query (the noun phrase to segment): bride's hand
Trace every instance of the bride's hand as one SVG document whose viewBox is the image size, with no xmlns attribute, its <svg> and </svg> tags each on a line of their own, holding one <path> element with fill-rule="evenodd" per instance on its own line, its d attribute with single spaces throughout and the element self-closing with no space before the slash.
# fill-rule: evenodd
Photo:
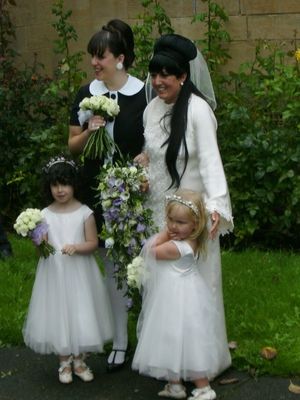
<svg viewBox="0 0 300 400">
<path fill-rule="evenodd" d="M 148 192 L 149 188 L 149 182 L 150 181 L 146 180 L 142 182 L 141 181 L 140 188 L 141 192 L 146 193 L 144 192 Z"/>
<path fill-rule="evenodd" d="M 212 226 L 211 227 L 209 234 L 210 239 L 214 239 L 216 236 L 218 231 L 220 220 L 220 216 L 218 212 L 214 211 L 211 215 Z"/>
<path fill-rule="evenodd" d="M 147 167 L 149 164 L 149 158 L 147 154 L 148 153 L 143 152 L 139 154 L 134 158 L 134 162 L 135 162 L 144 167 Z"/>
</svg>

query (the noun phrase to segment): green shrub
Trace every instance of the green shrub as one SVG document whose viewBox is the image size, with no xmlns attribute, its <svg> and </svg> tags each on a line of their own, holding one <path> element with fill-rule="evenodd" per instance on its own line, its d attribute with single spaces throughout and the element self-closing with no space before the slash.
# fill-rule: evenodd
<svg viewBox="0 0 300 400">
<path fill-rule="evenodd" d="M 39 179 L 42 164 L 51 156 L 67 150 L 69 110 L 79 86 L 85 74 L 77 68 L 82 56 L 82 52 L 70 54 L 68 42 L 78 39 L 73 27 L 67 22 L 72 12 L 63 10 L 63 0 L 57 0 L 53 6 L 53 13 L 58 19 L 53 25 L 57 32 L 59 39 L 55 41 L 55 52 L 61 55 L 62 59 L 57 68 L 54 78 L 49 78 L 44 72 L 43 66 L 37 62 L 37 55 L 34 56 L 33 66 L 15 67 L 17 55 L 10 47 L 10 38 L 14 37 L 14 31 L 7 9 L 8 3 L 4 2 L 3 7 L 5 12 L 0 20 L 1 36 L 0 51 L 1 55 L 0 62 L 1 66 L 0 79 L 0 138 L 3 150 L 0 154 L 0 162 L 3 172 L 0 177 L 0 187 L 1 193 L 0 206 L 1 212 L 9 221 L 10 225 L 21 209 L 30 206 L 39 206 L 41 197 Z"/>
<path fill-rule="evenodd" d="M 206 30 L 204 33 L 204 38 L 196 41 L 197 44 L 207 63 L 213 80 L 216 86 L 218 80 L 223 78 L 220 72 L 220 67 L 226 64 L 231 57 L 228 49 L 228 45 L 231 41 L 231 38 L 229 34 L 222 26 L 229 20 L 228 16 L 224 8 L 214 1 L 208 0 L 200 0 L 204 3 L 207 3 L 207 11 L 195 15 L 192 19 L 192 23 L 196 23 L 199 22 L 205 26 Z"/>
<path fill-rule="evenodd" d="M 135 40 L 135 51 L 136 57 L 134 65 L 131 71 L 133 75 L 138 77 L 142 80 L 147 79 L 148 70 L 148 66 L 151 56 L 155 39 L 156 38 L 163 34 L 173 33 L 174 31 L 171 25 L 171 22 L 164 9 L 157 0 L 139 0 L 144 9 L 144 13 L 137 16 L 139 20 L 132 28 Z"/>
<path fill-rule="evenodd" d="M 219 125 L 219 140 L 230 189 L 235 219 L 234 245 L 239 246 L 254 244 L 266 247 L 291 247 L 299 248 L 298 234 L 300 229 L 300 137 L 299 133 L 300 95 L 299 67 L 286 62 L 283 50 L 277 47 L 273 48 L 263 43 L 258 43 L 255 61 L 252 66 L 244 65 L 239 73 L 230 73 L 219 92 L 219 106 L 217 114 Z M 262 51 L 269 52 L 263 56 Z"/>
</svg>

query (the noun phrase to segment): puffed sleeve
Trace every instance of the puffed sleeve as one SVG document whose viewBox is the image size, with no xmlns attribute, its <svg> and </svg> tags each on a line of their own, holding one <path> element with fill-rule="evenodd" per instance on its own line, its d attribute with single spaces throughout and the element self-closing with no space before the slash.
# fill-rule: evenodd
<svg viewBox="0 0 300 400">
<path fill-rule="evenodd" d="M 217 137 L 216 133 L 217 127 L 217 122 L 213 112 L 206 101 L 197 96 L 192 96 L 189 108 L 189 117 L 192 121 L 192 127 L 195 137 L 195 141 L 198 163 L 199 172 L 202 182 L 204 190 L 204 198 L 207 210 L 210 214 L 216 211 L 220 214 L 220 219 L 219 232 L 223 234 L 227 233 L 233 229 L 233 221 L 231 203 L 226 179 L 217 141 Z"/>
<path fill-rule="evenodd" d="M 82 208 L 83 218 L 85 222 L 88 219 L 90 215 L 94 214 L 93 210 L 88 207 L 87 205 L 83 205 Z"/>
</svg>

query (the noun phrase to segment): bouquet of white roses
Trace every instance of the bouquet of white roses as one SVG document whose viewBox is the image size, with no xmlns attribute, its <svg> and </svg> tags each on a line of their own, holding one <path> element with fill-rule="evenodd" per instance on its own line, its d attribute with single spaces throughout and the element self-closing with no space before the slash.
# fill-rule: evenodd
<svg viewBox="0 0 300 400">
<path fill-rule="evenodd" d="M 139 256 L 136 256 L 128 266 L 127 264 L 127 284 L 129 288 L 135 288 L 140 289 L 142 281 L 142 277 L 144 272 L 144 261 L 143 257 Z"/>
<path fill-rule="evenodd" d="M 154 233 L 154 226 L 152 220 L 152 211 L 144 206 L 146 195 L 140 190 L 141 184 L 147 180 L 145 169 L 141 166 L 128 163 L 124 166 L 115 166 L 109 163 L 103 166 L 98 179 L 98 196 L 103 210 L 104 224 L 100 237 L 105 240 L 105 245 L 108 254 L 114 262 L 116 266 L 115 276 L 120 287 L 127 278 L 127 266 L 140 253 L 141 249 L 147 238 Z"/>
<path fill-rule="evenodd" d="M 47 258 L 51 254 L 55 254 L 55 249 L 45 240 L 45 236 L 48 231 L 48 227 L 47 223 L 43 219 L 43 217 L 39 209 L 28 208 L 18 216 L 14 225 L 14 228 L 18 234 L 24 237 L 28 237 L 34 242 L 38 249 L 42 257 Z"/>
<path fill-rule="evenodd" d="M 114 141 L 110 136 L 106 130 L 105 127 L 101 126 L 95 132 L 90 135 L 88 140 L 84 148 L 83 153 L 84 157 L 92 159 L 100 158 L 103 156 L 109 157 L 113 155 L 113 154 L 116 149 L 116 145 Z M 103 95 L 97 96 L 87 97 L 82 100 L 79 105 L 80 111 L 78 112 L 89 112 L 88 115 L 100 115 L 105 119 L 117 116 L 120 110 L 118 105 L 116 101 L 107 97 Z"/>
</svg>

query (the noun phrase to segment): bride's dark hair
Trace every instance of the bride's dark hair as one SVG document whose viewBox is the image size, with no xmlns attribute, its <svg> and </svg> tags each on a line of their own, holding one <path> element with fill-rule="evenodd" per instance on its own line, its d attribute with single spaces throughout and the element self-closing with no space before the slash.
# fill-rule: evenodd
<svg viewBox="0 0 300 400">
<path fill-rule="evenodd" d="M 161 122 L 163 124 L 162 129 L 167 130 L 165 122 L 166 118 L 171 117 L 170 124 L 170 131 L 167 139 L 162 146 L 167 146 L 165 156 L 165 160 L 171 179 L 171 184 L 169 188 L 173 187 L 178 188 L 182 177 L 185 171 L 189 157 L 186 141 L 187 116 L 189 100 L 192 93 L 205 98 L 190 80 L 190 72 L 189 61 L 195 58 L 197 53 L 195 45 L 189 40 L 179 35 L 172 34 L 162 36 L 156 43 L 154 50 L 154 54 L 149 64 L 149 73 L 160 73 L 164 75 L 175 75 L 178 79 L 185 74 L 187 75 L 176 101 L 170 112 L 166 114 Z M 180 175 L 177 169 L 177 160 L 180 148 L 183 144 L 184 151 L 184 168 Z"/>
</svg>

